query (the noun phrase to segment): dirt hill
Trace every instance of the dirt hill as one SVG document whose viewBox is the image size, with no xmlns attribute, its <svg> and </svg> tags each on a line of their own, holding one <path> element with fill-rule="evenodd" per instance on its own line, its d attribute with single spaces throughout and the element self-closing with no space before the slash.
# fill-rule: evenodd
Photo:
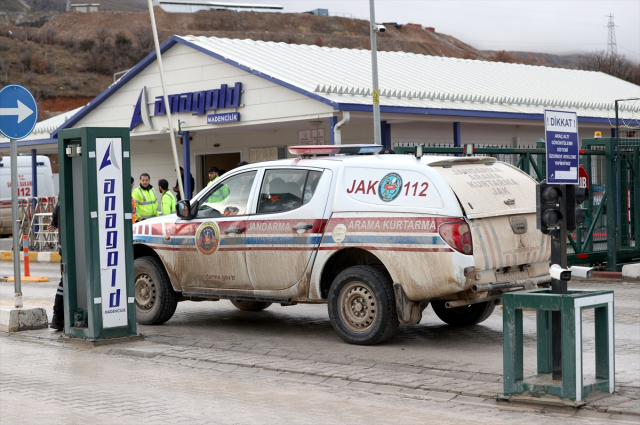
<svg viewBox="0 0 640 425">
<path fill-rule="evenodd" d="M 62 12 L 67 0 L 3 0 L 0 11 L 24 14 L 23 23 L 0 26 L 0 84 L 17 83 L 24 84 L 35 93 L 41 103 L 41 119 L 82 105 L 113 83 L 113 74 L 130 68 L 153 49 L 148 12 L 144 11 L 144 0 L 132 0 L 126 3 L 116 0 L 101 1 L 101 9 L 112 7 L 126 11 L 103 11 L 94 13 Z M 195 13 L 168 13 L 156 6 L 155 13 L 161 42 L 174 34 L 237 38 L 345 48 L 369 49 L 369 22 L 365 20 L 295 13 L 270 13 L 219 11 L 202 11 Z M 561 60 L 551 55 L 481 51 L 451 36 L 412 25 L 386 25 L 387 31 L 378 35 L 378 50 L 383 51 L 400 51 L 430 55 L 485 60 L 497 60 L 561 66 Z M 42 26 L 34 28 L 28 17 L 38 15 Z"/>
</svg>

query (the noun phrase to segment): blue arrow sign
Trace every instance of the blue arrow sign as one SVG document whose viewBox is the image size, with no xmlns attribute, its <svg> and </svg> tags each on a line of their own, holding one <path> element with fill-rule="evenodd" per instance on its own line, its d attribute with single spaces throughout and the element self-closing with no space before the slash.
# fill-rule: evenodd
<svg viewBox="0 0 640 425">
<path fill-rule="evenodd" d="M 8 85 L 0 89 L 0 133 L 7 138 L 17 140 L 27 137 L 33 130 L 37 122 L 37 104 L 32 94 L 24 87 L 20 85 Z"/>
</svg>

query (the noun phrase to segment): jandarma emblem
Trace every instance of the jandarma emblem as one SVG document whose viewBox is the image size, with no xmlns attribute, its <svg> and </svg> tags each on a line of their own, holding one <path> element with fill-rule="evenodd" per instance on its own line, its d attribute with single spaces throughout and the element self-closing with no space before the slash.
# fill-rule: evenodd
<svg viewBox="0 0 640 425">
<path fill-rule="evenodd" d="M 204 222 L 198 229 L 195 236 L 195 241 L 197 249 L 202 253 L 206 255 L 212 254 L 217 248 L 219 241 L 219 231 L 215 223 L 209 222 Z"/>
<path fill-rule="evenodd" d="M 402 179 L 399 174 L 395 173 L 389 173 L 380 181 L 378 193 L 381 200 L 385 202 L 390 202 L 397 198 L 401 192 L 402 184 Z"/>
</svg>

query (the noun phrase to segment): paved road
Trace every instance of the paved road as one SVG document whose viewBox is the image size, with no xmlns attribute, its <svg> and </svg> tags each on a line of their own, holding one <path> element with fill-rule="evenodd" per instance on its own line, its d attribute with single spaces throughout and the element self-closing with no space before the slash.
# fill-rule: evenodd
<svg viewBox="0 0 640 425">
<path fill-rule="evenodd" d="M 121 424 L 160 423 L 181 424 L 229 424 L 248 423 L 271 424 L 331 424 L 360 423 L 383 424 L 468 423 L 487 424 L 533 423 L 546 424 L 602 423 L 599 417 L 583 418 L 549 408 L 549 413 L 532 411 L 499 409 L 493 404 L 484 405 L 473 400 L 414 399 L 409 396 L 348 389 L 330 383 L 318 384 L 242 371 L 225 372 L 209 368 L 106 355 L 96 350 L 74 350 L 53 345 L 31 344 L 0 338 L 0 348 L 3 358 L 0 367 L 0 413 L 3 424 L 55 424 L 64 423 Z"/>
<path fill-rule="evenodd" d="M 238 311 L 229 301 L 207 302 L 188 302 L 179 303 L 175 316 L 163 326 L 140 326 L 138 330 L 151 339 L 181 338 L 264 350 L 278 349 L 299 355 L 339 357 L 377 362 L 392 362 L 417 367 L 434 367 L 445 370 L 470 371 L 502 375 L 502 315 L 499 307 L 487 321 L 478 326 L 456 329 L 445 325 L 435 315 L 430 307 L 426 309 L 422 322 L 416 326 L 401 327 L 396 337 L 384 345 L 373 347 L 365 347 L 346 344 L 333 331 L 324 305 L 271 306 L 266 311 L 254 313 Z M 640 285 L 632 283 L 604 283 L 600 281 L 571 286 L 590 289 L 603 288 L 615 290 L 617 385 L 640 387 L 640 333 L 637 328 L 640 321 Z M 34 263 L 31 274 L 49 276 L 50 283 L 25 284 L 23 295 L 25 302 L 46 307 L 52 304 L 56 286 L 60 276 L 58 264 Z M 584 367 L 586 376 L 595 373 L 594 333 L 593 310 L 584 312 Z M 535 311 L 525 311 L 525 373 L 535 374 Z M 0 304 L 9 304 L 13 291 L 11 283 L 0 283 Z M 0 266 L 0 276 L 12 274 L 11 263 L 2 262 Z"/>
<path fill-rule="evenodd" d="M 238 311 L 227 301 L 213 302 L 181 302 L 174 317 L 163 326 L 139 326 L 139 331 L 147 337 L 147 341 L 131 345 L 129 349 L 111 350 L 108 354 L 138 361 L 180 363 L 196 368 L 200 367 L 242 368 L 272 372 L 281 376 L 299 376 L 303 374 L 319 379 L 342 379 L 351 388 L 375 392 L 378 387 L 391 388 L 395 391 L 416 391 L 419 396 L 448 393 L 441 400 L 429 402 L 454 404 L 470 396 L 475 403 L 484 403 L 501 390 L 502 360 L 502 317 L 499 309 L 482 325 L 464 329 L 453 329 L 442 324 L 429 307 L 421 324 L 413 327 L 401 327 L 397 337 L 386 344 L 374 347 L 349 346 L 336 336 L 328 320 L 325 305 L 272 306 L 263 312 L 251 313 Z M 617 396 L 613 407 L 593 405 L 608 414 L 640 412 L 640 334 L 637 329 L 640 318 L 640 287 L 636 284 L 592 282 L 578 285 L 585 288 L 608 288 L 616 290 L 616 367 L 617 388 L 621 394 Z M 23 291 L 25 303 L 45 306 L 49 313 L 59 276 L 59 265 L 34 264 L 33 274 L 48 275 L 51 283 L 25 284 Z M 525 373 L 533 373 L 535 366 L 535 312 L 525 312 Z M 584 366 L 586 375 L 594 374 L 593 331 L 593 315 L 585 312 L 584 338 L 585 350 Z M 48 346 L 55 345 L 53 336 L 49 330 L 33 332 L 34 341 Z M 0 304 L 9 304 L 14 289 L 7 283 L 0 283 Z M 292 389 L 292 393 L 306 391 L 334 394 L 335 390 L 317 389 Z M 11 274 L 11 263 L 0 263 L 0 276 Z M 234 377 L 224 376 L 213 379 L 216 383 L 238 378 L 232 373 Z M 455 422 L 450 418 L 442 417 L 440 421 Z M 275 417 L 265 422 L 279 423 Z M 42 370 L 28 372 L 39 376 Z M 371 418 L 383 420 L 381 416 L 374 414 Z M 384 417 L 385 421 L 393 423 L 392 418 Z M 271 391 L 267 381 L 265 391 Z M 627 419 L 640 417 L 623 415 Z M 339 400 L 340 396 L 327 402 Z"/>
</svg>

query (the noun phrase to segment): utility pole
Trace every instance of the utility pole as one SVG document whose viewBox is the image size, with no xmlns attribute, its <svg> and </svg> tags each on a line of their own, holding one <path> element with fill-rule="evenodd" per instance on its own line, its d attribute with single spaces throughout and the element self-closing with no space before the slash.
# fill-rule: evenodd
<svg viewBox="0 0 640 425">
<path fill-rule="evenodd" d="M 382 145 L 381 136 L 380 111 L 379 98 L 378 73 L 377 58 L 377 44 L 376 33 L 378 29 L 375 20 L 375 11 L 374 0 L 369 0 L 370 6 L 370 30 L 372 69 L 372 77 L 373 91 L 372 95 L 373 105 L 374 142 L 376 145 Z"/>
<path fill-rule="evenodd" d="M 611 14 L 607 16 L 609 19 L 607 27 L 608 29 L 608 39 L 607 52 L 608 56 L 612 57 L 617 55 L 617 47 L 615 31 L 614 16 Z"/>
</svg>

